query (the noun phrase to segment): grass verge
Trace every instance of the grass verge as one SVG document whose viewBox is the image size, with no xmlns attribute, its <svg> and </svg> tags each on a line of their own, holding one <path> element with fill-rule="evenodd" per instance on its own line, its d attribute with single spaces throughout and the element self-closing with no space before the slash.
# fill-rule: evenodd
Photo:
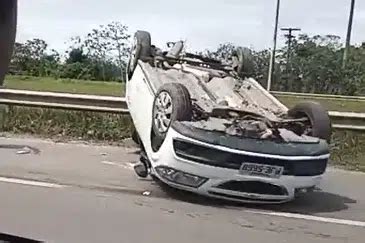
<svg viewBox="0 0 365 243">
<path fill-rule="evenodd" d="M 132 126 L 131 120 L 128 115 L 124 115 L 101 113 L 92 112 L 68 111 L 49 109 L 18 107 L 8 107 L 5 115 L 2 120 L 2 126 L 1 131 L 17 134 L 27 134 L 50 138 L 88 140 L 106 142 L 120 142 L 124 139 L 130 137 L 130 133 Z"/>
<path fill-rule="evenodd" d="M 115 82 L 90 81 L 86 80 L 60 79 L 42 77 L 16 76 L 8 76 L 5 78 L 4 87 L 11 89 L 17 89 L 37 91 L 43 91 L 64 92 L 71 93 L 88 94 L 103 95 L 120 96 L 124 96 L 124 84 Z"/>
<path fill-rule="evenodd" d="M 125 85 L 120 83 L 112 82 L 93 81 L 83 80 L 59 79 L 39 77 L 19 76 L 7 76 L 5 82 L 5 87 L 13 89 L 21 89 L 39 91 L 47 91 L 62 92 L 86 94 L 120 96 L 124 96 L 125 90 Z M 365 112 L 365 102 L 355 101 L 347 101 L 332 99 L 314 99 L 298 98 L 283 96 L 278 96 L 279 100 L 289 107 L 292 107 L 301 101 L 310 100 L 319 102 L 329 110 L 338 111 L 342 111 Z"/>
<path fill-rule="evenodd" d="M 2 124 L 2 131 L 18 134 L 28 134 L 40 136 L 48 138 L 66 140 L 83 140 L 113 143 L 121 143 L 123 139 L 130 137 L 130 133 L 132 126 L 129 116 L 102 113 L 86 112 L 68 111 L 48 109 L 15 107 L 9 107 Z M 346 131 L 334 131 L 331 147 L 331 164 L 345 169 L 365 172 L 365 133 Z"/>
<path fill-rule="evenodd" d="M 335 130 L 332 140 L 331 149 L 331 164 L 347 170 L 352 170 L 365 172 L 365 132 L 353 131 Z"/>
<path fill-rule="evenodd" d="M 316 99 L 310 98 L 297 98 L 285 96 L 278 96 L 277 98 L 288 107 L 293 107 L 298 103 L 302 101 L 313 101 L 321 103 L 327 110 L 332 111 L 353 112 L 361 112 L 365 113 L 365 101 L 347 101 L 335 99 L 331 99 L 317 98 Z"/>
</svg>

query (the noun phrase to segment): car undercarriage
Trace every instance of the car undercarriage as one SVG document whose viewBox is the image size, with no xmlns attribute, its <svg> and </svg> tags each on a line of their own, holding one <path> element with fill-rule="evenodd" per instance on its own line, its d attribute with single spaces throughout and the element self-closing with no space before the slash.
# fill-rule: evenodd
<svg viewBox="0 0 365 243">
<path fill-rule="evenodd" d="M 192 116 L 190 120 L 184 122 L 196 128 L 211 131 L 218 131 L 233 136 L 266 139 L 285 142 L 295 141 L 312 142 L 318 140 L 309 137 L 313 132 L 310 119 L 306 114 L 300 111 L 293 110 L 289 110 L 277 100 L 256 81 L 251 78 L 241 78 L 232 66 L 220 64 L 215 60 L 205 59 L 197 55 L 185 54 L 180 54 L 175 58 L 160 53 L 160 55 L 153 56 L 141 65 L 148 77 L 149 81 L 153 87 L 160 87 L 170 82 L 179 83 L 185 86 L 189 92 L 192 102 Z M 314 106 L 322 116 L 326 116 L 326 111 L 317 104 L 311 103 L 307 103 L 305 108 L 313 109 Z M 329 130 L 319 138 L 328 140 L 330 136 Z M 163 119 L 158 122 L 163 124 Z M 195 59 L 191 59 L 192 55 Z"/>
</svg>

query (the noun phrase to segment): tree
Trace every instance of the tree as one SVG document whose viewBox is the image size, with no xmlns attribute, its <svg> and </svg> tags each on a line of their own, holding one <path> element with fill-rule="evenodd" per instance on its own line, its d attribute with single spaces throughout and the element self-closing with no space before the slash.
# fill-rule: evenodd
<svg viewBox="0 0 365 243">
<path fill-rule="evenodd" d="M 252 63 L 254 68 L 253 73 L 253 78 L 257 79 L 261 84 L 266 84 L 266 82 L 268 75 L 269 68 L 270 54 L 268 50 L 265 50 L 257 52 L 253 50 L 251 50 Z M 209 50 L 205 50 L 204 52 L 198 53 L 207 57 L 222 61 L 223 63 L 227 63 L 230 61 L 232 54 L 238 47 L 231 43 L 223 43 L 218 46 L 217 50 L 213 51 Z"/>
<path fill-rule="evenodd" d="M 345 94 L 350 95 L 365 93 L 365 44 L 356 47 L 352 46 L 348 59 L 348 64 L 345 69 L 342 69 L 342 57 L 343 49 L 340 41 L 340 37 L 333 35 L 317 35 L 313 36 L 301 35 L 297 39 L 293 39 L 291 51 L 291 65 L 286 65 L 288 52 L 287 46 L 279 50 L 275 65 L 276 65 L 272 86 L 274 90 L 303 92 L 318 93 Z M 270 54 L 268 50 L 252 51 L 255 70 L 252 76 L 265 86 L 268 76 Z M 220 44 L 216 51 L 207 50 L 201 53 L 206 56 L 224 61 L 228 59 L 232 52 L 236 47 L 230 43 Z"/>
<path fill-rule="evenodd" d="M 108 49 L 113 52 L 116 52 L 116 62 L 117 64 L 120 68 L 121 73 L 121 77 L 123 77 L 124 71 L 126 67 L 126 59 L 128 55 L 129 49 L 126 44 L 128 39 L 131 37 L 127 32 L 128 31 L 128 27 L 118 22 L 112 22 L 106 26 L 102 26 L 102 32 L 101 30 L 102 35 L 109 47 Z"/>
<path fill-rule="evenodd" d="M 237 47 L 234 44 L 230 43 L 223 43 L 218 46 L 217 50 L 214 51 L 206 50 L 202 53 L 201 54 L 207 57 L 218 60 L 226 62 L 228 60 L 229 60 L 233 52 Z"/>
<path fill-rule="evenodd" d="M 84 53 L 83 49 L 79 48 L 73 48 L 71 51 L 67 52 L 68 56 L 66 60 L 67 65 L 68 64 L 77 63 L 87 63 L 89 60 L 88 56 L 85 54 Z"/>
<path fill-rule="evenodd" d="M 117 73 L 121 80 L 124 78 L 123 72 L 126 66 L 126 60 L 125 60 L 128 55 L 128 51 L 127 42 L 130 37 L 131 36 L 127 33 L 128 27 L 118 22 L 112 22 L 106 26 L 102 25 L 94 29 L 83 38 L 77 36 L 72 39 L 72 48 L 80 51 L 78 53 L 74 51 L 73 55 L 79 54 L 85 50 L 86 54 L 93 63 L 101 73 L 102 80 L 108 80 L 107 76 L 111 76 L 106 73 L 106 69 L 111 70 L 109 66 L 113 64 L 119 66 L 120 71 Z"/>
<path fill-rule="evenodd" d="M 253 60 L 255 64 L 255 68 L 254 72 L 253 77 L 263 85 L 266 87 L 268 78 L 270 61 L 271 54 L 269 50 L 264 50 L 260 51 L 254 51 L 252 52 Z M 275 71 L 273 74 L 272 80 L 274 81 L 278 79 L 278 73 Z M 277 70 L 277 67 L 275 67 L 275 70 Z"/>
<path fill-rule="evenodd" d="M 50 52 L 45 54 L 41 59 L 41 67 L 43 67 L 43 72 L 42 70 L 43 76 L 51 76 L 57 78 L 59 78 L 60 74 L 60 54 L 54 49 L 53 48 Z"/>
<path fill-rule="evenodd" d="M 17 71 L 26 73 L 27 75 L 42 76 L 44 69 L 43 65 L 45 60 L 44 59 L 46 55 L 47 44 L 44 40 L 38 39 L 31 39 L 33 40 L 28 40 L 24 43 L 16 43 L 14 48 L 14 52 L 11 64 Z"/>
<path fill-rule="evenodd" d="M 310 37 L 307 35 L 300 35 L 298 40 L 294 40 L 291 50 L 291 61 L 290 70 L 285 70 L 282 80 L 278 81 L 277 88 L 285 91 L 312 92 L 336 92 L 343 89 L 341 86 L 342 73 L 341 68 L 341 61 L 339 37 L 330 35 L 324 36 L 316 36 Z M 287 66 L 285 59 L 288 49 L 284 48 L 280 51 L 279 60 L 282 67 Z"/>
</svg>

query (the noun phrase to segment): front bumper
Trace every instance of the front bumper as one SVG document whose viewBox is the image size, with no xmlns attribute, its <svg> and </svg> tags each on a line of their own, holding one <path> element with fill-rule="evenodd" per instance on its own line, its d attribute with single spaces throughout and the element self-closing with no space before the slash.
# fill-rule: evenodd
<svg viewBox="0 0 365 243">
<path fill-rule="evenodd" d="M 317 186 L 320 182 L 326 166 L 329 155 L 311 156 L 307 157 L 301 156 L 281 156 L 253 153 L 247 151 L 237 150 L 215 145 L 208 144 L 185 136 L 170 128 L 166 138 L 163 144 L 158 152 L 151 155 L 152 169 L 152 173 L 156 176 L 163 182 L 173 187 L 212 197 L 250 203 L 281 203 L 289 201 L 295 197 L 295 193 L 298 189 L 311 188 Z M 322 164 L 316 170 L 309 173 L 300 175 L 299 171 L 291 171 L 287 169 L 292 167 L 285 167 L 285 173 L 279 178 L 272 178 L 256 176 L 243 175 L 239 173 L 239 167 L 234 167 L 233 159 L 224 164 L 228 166 L 221 166 L 210 163 L 212 161 L 200 161 L 193 157 L 185 157 L 178 153 L 174 147 L 174 141 L 184 141 L 189 143 L 193 146 L 197 145 L 213 149 L 222 153 L 227 153 L 234 156 L 251 155 L 247 158 L 256 158 L 255 162 L 268 163 L 264 160 L 277 163 L 286 159 L 288 164 L 292 164 L 298 160 L 309 163 L 314 161 Z M 159 174 L 155 168 L 166 167 L 201 177 L 207 178 L 206 182 L 198 187 L 187 186 L 168 180 Z M 238 163 L 252 161 L 235 161 Z M 323 169 L 323 163 L 325 159 L 325 164 Z"/>
</svg>

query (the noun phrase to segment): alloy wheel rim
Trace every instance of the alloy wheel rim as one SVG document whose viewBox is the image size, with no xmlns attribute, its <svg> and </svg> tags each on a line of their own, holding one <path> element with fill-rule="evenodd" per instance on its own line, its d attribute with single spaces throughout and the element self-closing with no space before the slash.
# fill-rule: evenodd
<svg viewBox="0 0 365 243">
<path fill-rule="evenodd" d="M 154 122 L 156 127 L 160 133 L 166 133 L 170 126 L 173 108 L 171 95 L 165 91 L 162 91 L 156 98 L 156 100 L 154 110 Z"/>
</svg>

